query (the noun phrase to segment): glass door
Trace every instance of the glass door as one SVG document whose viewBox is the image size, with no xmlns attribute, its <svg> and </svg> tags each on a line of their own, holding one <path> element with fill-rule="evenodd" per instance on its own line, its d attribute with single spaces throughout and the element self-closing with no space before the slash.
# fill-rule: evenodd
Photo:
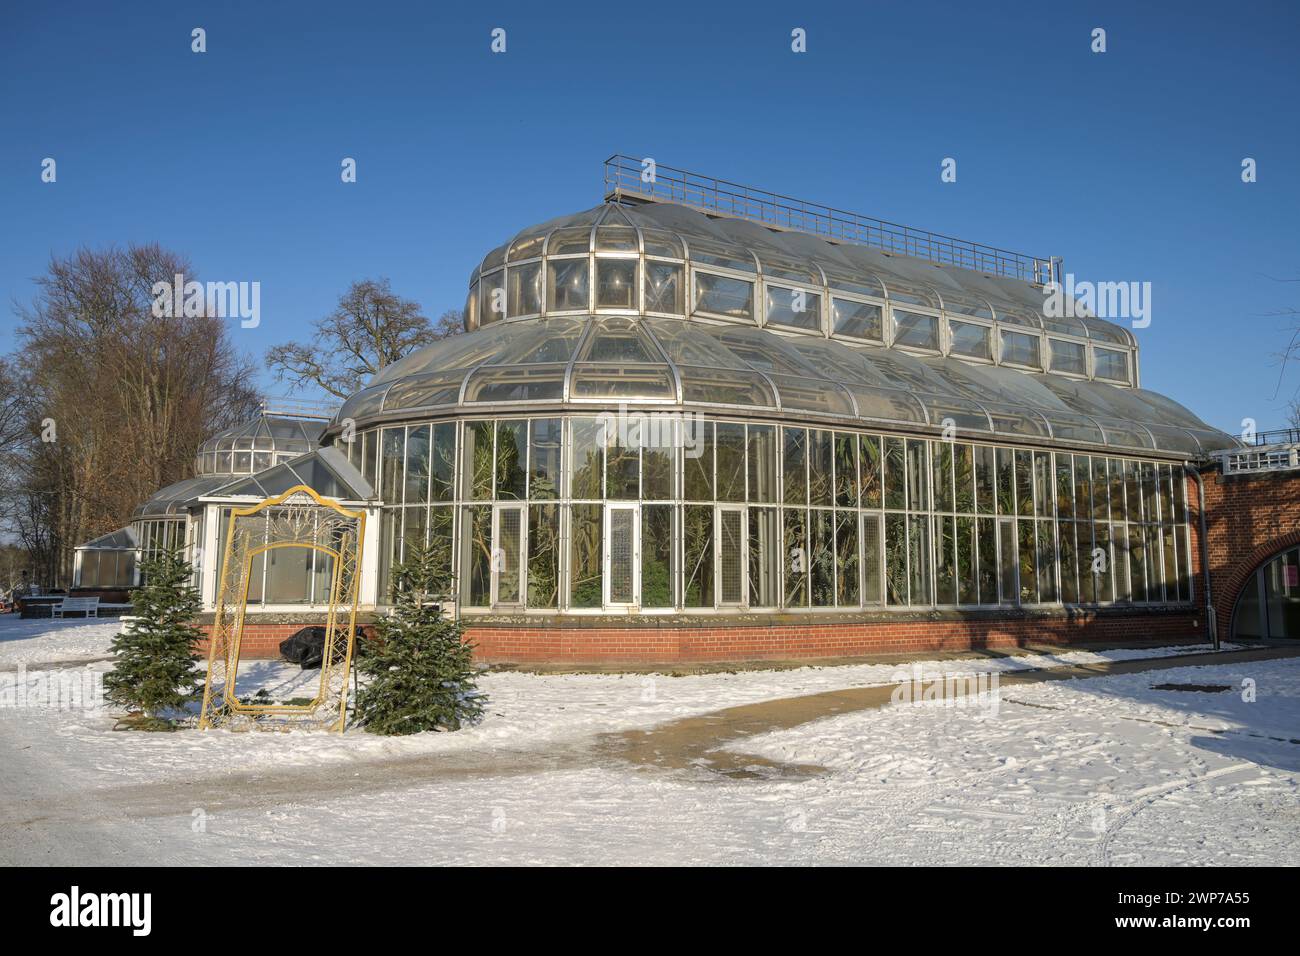
<svg viewBox="0 0 1300 956">
<path fill-rule="evenodd" d="M 606 606 L 629 607 L 639 604 L 639 565 L 640 561 L 639 504 L 611 504 L 606 506 L 605 521 L 605 549 L 604 560 L 606 571 L 604 578 L 605 587 L 604 600 Z"/>
<path fill-rule="evenodd" d="M 496 505 L 493 511 L 493 536 L 491 570 L 491 600 L 493 605 L 521 605 L 523 601 L 523 582 L 522 577 L 524 536 L 524 505 Z"/>
<path fill-rule="evenodd" d="M 716 510 L 715 542 L 717 550 L 715 564 L 717 576 L 717 592 L 720 605 L 740 606 L 746 604 L 745 506 L 719 506 Z"/>
</svg>

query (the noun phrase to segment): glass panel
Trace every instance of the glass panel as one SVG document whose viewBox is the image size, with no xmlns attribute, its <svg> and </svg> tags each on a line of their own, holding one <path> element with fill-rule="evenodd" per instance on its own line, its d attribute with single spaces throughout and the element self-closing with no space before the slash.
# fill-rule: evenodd
<svg viewBox="0 0 1300 956">
<path fill-rule="evenodd" d="M 812 429 L 809 433 L 809 503 L 815 505 L 829 505 L 833 503 L 833 433 L 826 430 Z"/>
<path fill-rule="evenodd" d="M 1033 458 L 1035 498 L 1035 514 L 1040 517 L 1053 517 L 1054 487 L 1053 481 L 1054 475 L 1051 454 L 1046 452 L 1035 452 Z"/>
<path fill-rule="evenodd" d="M 570 531 L 569 606 L 575 608 L 599 608 L 602 604 L 602 562 L 603 506 L 596 504 L 575 504 L 570 507 L 571 523 Z"/>
<path fill-rule="evenodd" d="M 588 261 L 585 257 L 577 259 L 548 259 L 548 310 L 552 311 L 587 310 L 589 305 L 588 294 Z"/>
<path fill-rule="evenodd" d="M 956 545 L 956 519 L 950 516 L 935 516 L 933 520 L 935 527 L 935 547 L 934 551 L 935 575 L 935 603 L 941 605 L 957 604 Z"/>
<path fill-rule="evenodd" d="M 793 508 L 784 510 L 785 595 L 785 607 L 806 607 L 808 603 L 808 573 L 809 557 L 806 522 L 806 511 L 801 508 Z"/>
<path fill-rule="evenodd" d="M 1146 462 L 1141 465 L 1141 477 L 1144 521 L 1153 522 L 1159 520 L 1160 512 L 1160 503 L 1158 499 L 1158 475 L 1156 467 L 1153 463 Z"/>
<path fill-rule="evenodd" d="M 998 473 L 995 448 L 987 445 L 978 445 L 974 447 L 975 463 L 976 500 L 977 512 L 984 514 L 994 514 Z"/>
<path fill-rule="evenodd" d="M 607 364 L 578 364 L 572 378 L 572 395 L 576 398 L 621 398 L 676 399 L 676 385 L 666 366 L 611 365 Z"/>
<path fill-rule="evenodd" d="M 529 497 L 534 500 L 556 499 L 559 495 L 561 451 L 561 438 L 562 420 L 557 418 L 532 419 L 529 424 Z"/>
<path fill-rule="evenodd" d="M 558 607 L 560 588 L 560 511 L 558 505 L 529 505 L 528 510 L 528 607 Z"/>
<path fill-rule="evenodd" d="M 497 599 L 498 604 L 519 604 L 522 598 L 520 561 L 522 534 L 522 507 L 497 508 L 497 545 L 493 557 L 493 569 L 496 575 Z"/>
<path fill-rule="evenodd" d="M 465 423 L 462 446 L 462 497 L 473 500 L 489 500 L 492 495 L 494 423 L 490 420 Z"/>
<path fill-rule="evenodd" d="M 636 231 L 629 227 L 604 225 L 597 227 L 595 235 L 595 248 L 599 251 L 611 251 L 634 252 L 639 250 Z"/>
<path fill-rule="evenodd" d="M 540 283 L 541 277 L 540 262 L 527 265 L 510 267 L 507 271 L 508 280 L 507 313 L 509 317 L 541 313 Z"/>
<path fill-rule="evenodd" d="M 951 337 L 951 354 L 982 359 L 991 359 L 990 331 L 988 327 L 964 322 L 950 321 L 949 326 Z"/>
<path fill-rule="evenodd" d="M 878 341 L 882 340 L 882 310 L 879 305 L 854 301 L 833 296 L 832 303 L 834 330 L 836 334 Z"/>
<path fill-rule="evenodd" d="M 1074 476 L 1074 513 L 1080 518 L 1087 518 L 1092 514 L 1091 493 L 1091 482 L 1088 456 L 1074 456 L 1073 462 Z"/>
<path fill-rule="evenodd" d="M 1093 600 L 1099 602 L 1111 602 L 1117 599 L 1116 588 L 1119 572 L 1118 568 L 1112 570 L 1112 561 L 1118 559 L 1118 554 L 1112 560 L 1111 530 L 1108 525 L 1094 525 L 1091 556 L 1088 566 L 1090 588 Z M 1082 589 L 1084 573 L 1084 549 L 1087 543 L 1087 525 L 1081 522 L 1079 528 L 1080 556 L 1081 567 L 1080 574 Z"/>
<path fill-rule="evenodd" d="M 1126 526 L 1126 548 L 1129 564 L 1130 599 L 1135 602 L 1145 602 L 1149 600 L 1146 582 L 1146 568 L 1147 560 L 1146 545 L 1142 527 L 1133 523 Z"/>
<path fill-rule="evenodd" d="M 1103 567 L 1109 564 L 1109 557 L 1105 555 L 1104 542 L 1106 538 L 1101 536 L 1095 548 L 1093 540 L 1091 523 L 1081 521 L 1073 523 L 1063 523 L 1060 528 L 1061 544 L 1063 556 L 1066 548 L 1065 538 L 1067 534 L 1073 537 L 1074 549 L 1074 560 L 1077 566 L 1078 586 L 1078 601 L 1085 604 L 1096 603 L 1098 599 L 1098 588 L 1102 581 L 1104 574 Z M 1102 547 L 1102 552 L 1099 558 L 1096 547 Z"/>
<path fill-rule="evenodd" d="M 609 521 L 608 562 L 609 600 L 611 604 L 631 604 L 635 597 L 634 565 L 635 557 L 635 528 L 636 512 L 630 508 L 610 508 L 608 512 Z"/>
<path fill-rule="evenodd" d="M 637 259 L 596 259 L 597 289 L 597 308 L 638 309 L 637 292 Z"/>
<path fill-rule="evenodd" d="M 522 420 L 497 422 L 495 460 L 495 472 L 496 478 L 495 495 L 497 499 L 521 499 L 526 497 L 527 422 Z"/>
<path fill-rule="evenodd" d="M 954 463 L 956 498 L 956 511 L 969 513 L 975 511 L 974 456 L 973 446 L 964 444 L 954 445 Z"/>
<path fill-rule="evenodd" d="M 802 428 L 783 428 L 783 438 L 784 500 L 786 504 L 807 504 L 807 432 Z"/>
<path fill-rule="evenodd" d="M 641 495 L 643 500 L 665 500 L 674 497 L 674 476 L 676 456 L 676 442 L 674 436 L 674 421 L 670 418 L 662 418 L 651 416 L 641 431 L 642 461 L 642 490 Z M 689 420 L 683 426 L 683 433 L 689 441 L 684 444 L 685 454 L 690 454 L 699 448 L 698 442 L 692 438 L 693 431 L 692 424 L 699 428 L 699 421 Z"/>
<path fill-rule="evenodd" d="M 717 314 L 739 319 L 753 319 L 753 282 L 699 272 L 695 272 L 695 285 L 696 295 L 694 311 Z"/>
<path fill-rule="evenodd" d="M 719 601 L 725 604 L 738 604 L 742 602 L 745 568 L 743 524 L 744 511 L 737 509 L 718 509 L 719 552 Z"/>
<path fill-rule="evenodd" d="M 1035 522 L 1022 519 L 1019 523 L 1019 556 L 1020 600 L 1021 604 L 1038 602 L 1037 559 L 1037 545 L 1035 531 Z"/>
<path fill-rule="evenodd" d="M 697 436 L 697 447 L 684 454 L 685 499 L 695 501 L 714 501 L 714 423 L 706 422 L 700 426 Z"/>
<path fill-rule="evenodd" d="M 645 304 L 645 311 L 683 315 L 683 271 L 680 265 L 650 261 L 646 263 Z"/>
<path fill-rule="evenodd" d="M 761 502 L 773 502 L 778 501 L 776 471 L 776 431 L 773 425 L 749 425 L 747 438 L 748 450 L 747 464 L 748 472 L 748 497 L 750 501 Z"/>
<path fill-rule="evenodd" d="M 641 606 L 647 608 L 669 608 L 674 606 L 672 579 L 672 551 L 675 538 L 672 526 L 673 507 L 669 505 L 644 505 L 641 511 Z"/>
<path fill-rule="evenodd" d="M 861 499 L 861 506 L 879 508 L 881 505 L 881 449 L 879 436 L 859 436 Z"/>
<path fill-rule="evenodd" d="M 1039 598 L 1041 602 L 1049 603 L 1058 601 L 1056 579 L 1056 555 L 1054 525 L 1053 521 L 1038 521 L 1037 526 L 1037 542 Z"/>
<path fill-rule="evenodd" d="M 564 255 L 581 253 L 585 253 L 590 249 L 591 231 L 588 227 L 557 229 L 550 237 L 546 251 L 548 256 Z"/>
<path fill-rule="evenodd" d="M 1051 371 L 1082 375 L 1086 375 L 1086 345 L 1054 339 L 1049 339 L 1051 359 L 1050 365 Z"/>
<path fill-rule="evenodd" d="M 461 529 L 462 537 L 462 560 L 464 588 L 461 601 L 472 607 L 487 607 L 490 603 L 490 591 L 492 548 L 492 510 L 490 506 L 476 506 L 463 509 Z"/>
<path fill-rule="evenodd" d="M 918 511 L 929 510 L 930 506 L 928 483 L 927 442 L 923 440 L 914 440 L 909 439 L 906 444 L 907 462 L 907 510 Z"/>
<path fill-rule="evenodd" d="M 745 459 L 745 428 L 743 424 L 718 422 L 716 426 L 716 465 L 717 501 L 745 501 L 746 464 Z"/>
<path fill-rule="evenodd" d="M 684 606 L 693 608 L 714 607 L 714 547 L 713 542 L 714 506 L 686 506 L 683 511 L 684 588 Z"/>
<path fill-rule="evenodd" d="M 858 532 L 859 519 L 857 511 L 836 511 L 836 605 L 842 607 L 855 607 L 859 604 L 860 590 Z"/>
<path fill-rule="evenodd" d="M 635 426 L 625 429 L 606 427 L 605 470 L 605 497 L 612 499 L 638 499 L 640 495 L 640 428 Z"/>
<path fill-rule="evenodd" d="M 978 581 L 976 572 L 975 533 L 975 519 L 967 517 L 957 517 L 956 522 L 957 577 L 958 583 L 958 604 L 969 605 L 978 603 Z"/>
<path fill-rule="evenodd" d="M 683 258 L 683 250 L 680 242 L 677 237 L 670 233 L 648 230 L 643 230 L 642 237 L 644 245 L 644 251 L 647 256 L 660 256 L 670 258 Z"/>
<path fill-rule="evenodd" d="M 906 505 L 906 479 L 904 463 L 904 440 L 887 436 L 884 440 L 884 507 L 888 509 L 903 509 Z"/>
<path fill-rule="evenodd" d="M 978 575 L 978 603 L 989 605 L 998 603 L 998 570 L 996 529 L 994 518 L 980 518 L 976 520 Z"/>
<path fill-rule="evenodd" d="M 835 525 L 834 512 L 823 509 L 812 509 L 810 513 L 810 568 L 812 603 L 814 607 L 833 607 L 835 602 L 834 578 L 835 564 Z"/>
<path fill-rule="evenodd" d="M 863 599 L 865 604 L 878 604 L 882 601 L 880 515 L 864 514 L 862 518 L 863 593 Z"/>
<path fill-rule="evenodd" d="M 604 430 L 602 421 L 598 419 L 571 419 L 572 436 L 569 481 L 569 497 L 576 499 L 597 499 L 603 497 L 602 489 Z"/>
<path fill-rule="evenodd" d="M 914 606 L 932 603 L 930 588 L 930 538 L 929 517 L 920 515 L 909 515 L 908 541 L 909 580 L 910 584 L 909 603 Z"/>
<path fill-rule="evenodd" d="M 906 515 L 888 512 L 885 516 L 885 568 L 887 591 L 887 602 L 891 605 L 906 605 L 908 594 L 906 528 Z"/>
<path fill-rule="evenodd" d="M 938 321 L 936 317 L 894 309 L 895 329 L 894 344 L 938 351 Z"/>
<path fill-rule="evenodd" d="M 1098 348 L 1094 348 L 1095 377 L 1127 382 L 1129 379 L 1127 353 Z"/>
<path fill-rule="evenodd" d="M 1017 571 L 1016 530 L 1014 519 L 1003 519 L 998 522 L 1000 555 L 999 592 L 1000 604 L 1015 604 L 1019 596 L 1019 585 Z"/>
<path fill-rule="evenodd" d="M 383 429 L 381 448 L 381 485 L 379 492 L 384 501 L 389 504 L 401 504 L 403 491 L 403 473 L 405 429 L 401 427 Z"/>
<path fill-rule="evenodd" d="M 480 283 L 481 291 L 481 321 L 485 325 L 498 321 L 504 317 L 505 295 L 504 271 L 498 271 L 482 278 Z"/>
<path fill-rule="evenodd" d="M 683 400 L 689 403 L 771 407 L 775 405 L 775 397 L 766 380 L 758 373 L 688 366 L 677 366 L 682 380 Z"/>
<path fill-rule="evenodd" d="M 766 284 L 767 322 L 775 324 L 810 330 L 821 330 L 821 296 L 801 289 L 795 289 Z"/>
<path fill-rule="evenodd" d="M 303 546 L 274 547 L 266 553 L 267 566 L 266 583 L 266 604 L 309 604 L 311 597 L 311 572 L 313 556 L 313 549 Z"/>
<path fill-rule="evenodd" d="M 857 464 L 857 436 L 851 433 L 835 433 L 834 446 L 835 504 L 841 507 L 857 507 L 859 502 Z"/>
<path fill-rule="evenodd" d="M 1057 452 L 1055 464 L 1055 490 L 1057 513 L 1061 519 L 1071 519 L 1075 517 L 1075 505 L 1073 481 L 1073 463 L 1070 455 Z"/>
<path fill-rule="evenodd" d="M 517 239 L 511 244 L 507 254 L 507 258 L 510 262 L 532 258 L 541 255 L 546 234 L 539 234 L 533 236 Z"/>
<path fill-rule="evenodd" d="M 1033 471 L 1032 464 L 1033 460 L 1032 453 L 1026 450 L 1015 450 L 1014 455 L 1017 513 L 1023 516 L 1034 514 L 1033 501 L 1034 487 L 1032 477 Z"/>
<path fill-rule="evenodd" d="M 1015 332 L 1011 332 L 1004 329 L 1001 333 L 1002 352 L 1001 361 L 1005 363 L 1029 366 L 1036 368 L 1041 367 L 1040 352 L 1040 340 L 1038 336 Z"/>
<path fill-rule="evenodd" d="M 777 511 L 773 508 L 750 508 L 748 518 L 748 602 L 751 607 L 775 607 L 778 603 L 779 592 L 781 549 L 777 523 Z"/>
<path fill-rule="evenodd" d="M 934 497 L 934 510 L 939 511 L 950 512 L 954 510 L 953 443 L 945 441 L 931 442 L 932 486 L 932 493 Z"/>
</svg>

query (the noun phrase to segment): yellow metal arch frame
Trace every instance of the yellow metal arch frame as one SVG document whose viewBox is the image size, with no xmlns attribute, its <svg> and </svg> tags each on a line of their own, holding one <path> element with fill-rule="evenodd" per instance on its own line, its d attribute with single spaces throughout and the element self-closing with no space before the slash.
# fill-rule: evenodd
<svg viewBox="0 0 1300 956">
<path fill-rule="evenodd" d="M 250 507 L 231 510 L 210 642 L 200 728 L 225 727 L 231 729 L 283 729 L 293 726 L 342 731 L 345 725 L 348 689 L 355 639 L 365 512 L 347 509 L 302 484 Z M 329 557 L 333 563 L 326 614 L 326 639 L 319 683 L 313 700 L 304 704 L 255 704 L 239 700 L 236 688 L 250 590 L 257 558 L 284 548 L 300 548 Z M 346 630 L 340 627 L 341 612 L 346 608 Z"/>
</svg>

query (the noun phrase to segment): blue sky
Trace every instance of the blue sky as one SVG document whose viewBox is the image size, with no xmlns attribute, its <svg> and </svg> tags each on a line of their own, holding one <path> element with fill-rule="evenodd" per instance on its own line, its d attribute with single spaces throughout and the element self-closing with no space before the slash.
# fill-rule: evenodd
<svg viewBox="0 0 1300 956">
<path fill-rule="evenodd" d="M 260 281 L 262 325 L 233 335 L 250 354 L 305 333 L 353 279 L 383 275 L 432 315 L 462 304 L 469 272 L 483 253 L 525 225 L 598 203 L 602 159 L 621 152 L 1031 254 L 1058 255 L 1079 279 L 1152 281 L 1153 322 L 1140 336 L 1144 385 L 1180 399 L 1213 425 L 1236 431 L 1243 416 L 1276 426 L 1300 380 L 1297 366 L 1274 395 L 1289 320 L 1270 314 L 1300 303 L 1300 266 L 1299 3 L 1000 3 L 860 2 L 845 4 L 397 4 L 377 3 L 31 3 L 9 7 L 0 39 L 0 336 L 12 344 L 11 301 L 27 302 L 50 256 L 89 246 L 157 241 L 190 257 L 203 279 Z M 40 182 L 40 162 L 49 155 L 58 161 L 58 182 Z M 357 159 L 358 183 L 340 183 L 341 158 Z M 208 53 L 190 52 L 190 30 L 207 29 Z M 1242 157 L 1258 161 L 1258 183 L 1241 183 Z M 507 53 L 488 50 L 493 27 L 507 29 Z M 944 156 L 958 160 L 957 183 L 939 181 Z M 789 50 L 793 27 L 807 29 L 808 53 Z M 1107 29 L 1107 53 L 1090 52 L 1091 29 Z"/>
</svg>

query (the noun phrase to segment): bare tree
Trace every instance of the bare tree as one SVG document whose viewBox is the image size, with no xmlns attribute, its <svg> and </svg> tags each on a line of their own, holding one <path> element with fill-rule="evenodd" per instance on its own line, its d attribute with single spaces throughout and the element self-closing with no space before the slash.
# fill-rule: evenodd
<svg viewBox="0 0 1300 956">
<path fill-rule="evenodd" d="M 463 330 L 459 311 L 445 312 L 435 324 L 422 314 L 421 306 L 392 292 L 388 278 L 355 281 L 340 298 L 337 309 L 314 324 L 314 334 L 309 342 L 293 342 L 273 347 L 266 355 L 266 365 L 293 388 L 316 387 L 337 398 L 345 398 L 362 388 L 378 372 L 416 349 Z"/>
<path fill-rule="evenodd" d="M 7 456 L 7 498 L 10 526 L 52 580 L 67 580 L 74 545 L 127 523 L 135 506 L 162 486 L 191 475 L 196 447 L 211 434 L 255 413 L 261 398 L 252 386 L 253 364 L 235 349 L 226 322 L 213 316 L 155 315 L 153 287 L 179 273 L 195 278 L 188 261 L 155 245 L 97 251 L 84 248 L 65 258 L 53 257 L 47 273 L 36 279 L 37 292 L 30 306 L 19 306 L 20 437 Z"/>
</svg>

